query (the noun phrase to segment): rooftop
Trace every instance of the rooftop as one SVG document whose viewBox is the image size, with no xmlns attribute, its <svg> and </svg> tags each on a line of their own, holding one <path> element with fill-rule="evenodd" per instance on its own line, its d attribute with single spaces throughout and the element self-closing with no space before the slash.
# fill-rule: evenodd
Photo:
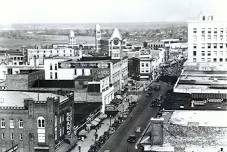
<svg viewBox="0 0 227 152">
<path fill-rule="evenodd" d="M 0 107 L 24 107 L 24 100 L 29 98 L 35 100 L 33 101 L 38 101 L 38 97 L 40 101 L 46 101 L 48 97 L 60 97 L 60 102 L 66 99 L 67 99 L 67 97 L 51 93 L 46 93 L 30 92 L 12 91 L 0 91 Z"/>
</svg>

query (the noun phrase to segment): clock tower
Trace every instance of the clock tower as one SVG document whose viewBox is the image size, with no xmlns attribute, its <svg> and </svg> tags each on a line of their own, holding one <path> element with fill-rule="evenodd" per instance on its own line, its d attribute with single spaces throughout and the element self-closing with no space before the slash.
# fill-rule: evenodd
<svg viewBox="0 0 227 152">
<path fill-rule="evenodd" d="M 113 33 L 110 39 L 109 40 L 109 56 L 111 56 L 111 59 L 121 59 L 122 57 L 122 37 L 118 29 L 116 28 L 115 28 Z"/>
</svg>

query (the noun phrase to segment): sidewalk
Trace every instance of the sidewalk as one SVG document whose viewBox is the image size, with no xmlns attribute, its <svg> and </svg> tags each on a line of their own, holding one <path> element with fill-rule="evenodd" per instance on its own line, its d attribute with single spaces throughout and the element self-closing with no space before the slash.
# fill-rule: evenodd
<svg viewBox="0 0 227 152">
<path fill-rule="evenodd" d="M 87 137 L 83 140 L 85 141 L 78 141 L 77 145 L 74 149 L 73 148 L 71 152 L 88 152 L 89 149 L 91 145 L 93 145 L 95 142 L 95 129 L 92 129 L 87 135 Z M 101 122 L 101 126 L 97 131 L 98 137 L 97 139 L 99 139 L 99 137 L 103 135 L 106 130 L 107 132 L 110 127 L 110 118 L 107 118 L 105 119 Z M 119 117 L 119 113 L 123 112 L 124 111 L 128 108 L 129 104 L 129 102 L 122 102 L 122 103 L 118 108 L 119 112 L 116 116 L 111 118 L 111 124 L 113 124 L 114 120 L 115 120 Z M 129 95 L 127 98 L 131 101 L 132 98 L 132 101 L 137 101 L 138 97 L 137 95 Z M 81 151 L 79 151 L 79 146 L 81 147 Z"/>
</svg>

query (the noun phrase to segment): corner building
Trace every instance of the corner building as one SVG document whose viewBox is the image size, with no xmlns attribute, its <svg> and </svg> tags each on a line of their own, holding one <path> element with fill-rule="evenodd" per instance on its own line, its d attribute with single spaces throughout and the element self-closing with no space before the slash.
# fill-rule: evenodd
<svg viewBox="0 0 227 152">
<path fill-rule="evenodd" d="M 56 149 L 59 142 L 64 139 L 72 140 L 71 130 L 73 126 L 72 122 L 73 118 L 73 110 L 72 106 L 73 98 L 73 93 L 66 96 L 62 96 L 50 93 L 37 93 L 31 92 L 9 91 L 1 91 L 0 94 L 0 146 L 0 152 L 13 151 L 12 149 L 19 152 L 54 152 Z"/>
</svg>

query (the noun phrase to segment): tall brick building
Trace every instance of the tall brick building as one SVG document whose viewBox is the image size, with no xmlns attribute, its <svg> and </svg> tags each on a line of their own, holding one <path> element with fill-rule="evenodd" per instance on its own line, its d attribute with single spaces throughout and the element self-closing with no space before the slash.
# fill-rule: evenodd
<svg viewBox="0 0 227 152">
<path fill-rule="evenodd" d="M 8 151 L 13 148 L 19 152 L 54 152 L 57 148 L 59 143 L 63 141 L 67 140 L 69 144 L 73 144 L 74 140 L 72 133 L 73 123 L 72 124 L 74 110 L 73 109 L 73 95 L 74 94 L 70 93 L 64 96 L 50 93 L 24 92 L 18 91 L 0 91 L 0 152 Z"/>
</svg>

